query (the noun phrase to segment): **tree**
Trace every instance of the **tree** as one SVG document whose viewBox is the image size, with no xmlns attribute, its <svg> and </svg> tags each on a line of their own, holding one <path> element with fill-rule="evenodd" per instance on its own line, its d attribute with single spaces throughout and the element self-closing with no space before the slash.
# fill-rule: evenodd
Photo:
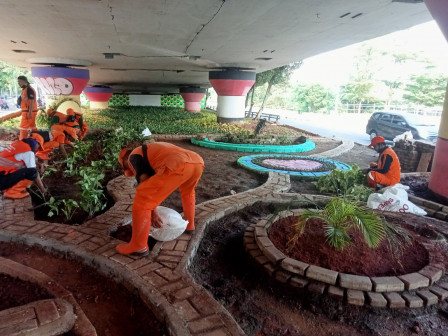
<svg viewBox="0 0 448 336">
<path fill-rule="evenodd" d="M 302 65 L 302 61 L 299 61 L 283 66 L 257 74 L 257 78 L 256 82 L 261 83 L 257 86 L 267 83 L 267 87 L 262 104 L 259 110 L 255 119 L 259 119 L 263 110 L 267 100 L 269 97 L 272 86 L 282 83 L 286 83 L 289 79 L 292 72 L 297 69 Z"/>
<path fill-rule="evenodd" d="M 7 91 L 9 96 L 16 94 L 18 90 L 17 85 L 17 77 L 20 75 L 24 75 L 31 79 L 31 75 L 29 70 L 25 70 L 12 65 L 2 61 L 0 61 L 0 85 L 1 91 L 4 95 Z"/>
<path fill-rule="evenodd" d="M 313 112 L 324 109 L 328 110 L 334 108 L 335 98 L 332 92 L 320 84 L 311 84 L 313 85 L 306 86 L 302 85 L 295 88 L 294 92 L 294 96 L 293 100 L 298 103 L 298 111 L 306 111 Z"/>
<path fill-rule="evenodd" d="M 405 86 L 405 91 L 408 92 L 402 96 L 406 101 L 421 105 L 428 106 L 438 106 L 443 105 L 443 103 L 447 85 L 447 78 L 442 75 L 433 76 L 423 75 L 415 75 L 410 78 L 411 82 Z"/>
</svg>

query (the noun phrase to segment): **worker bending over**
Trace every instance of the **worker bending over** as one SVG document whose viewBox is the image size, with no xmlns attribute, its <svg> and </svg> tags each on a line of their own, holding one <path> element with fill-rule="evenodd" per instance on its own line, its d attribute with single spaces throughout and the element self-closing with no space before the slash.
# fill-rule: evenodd
<svg viewBox="0 0 448 336">
<path fill-rule="evenodd" d="M 367 147 L 372 147 L 379 155 L 378 161 L 375 163 L 371 163 L 367 175 L 367 184 L 374 189 L 381 186 L 391 186 L 400 182 L 401 174 L 401 169 L 399 159 L 393 149 L 386 145 L 384 137 L 380 136 L 376 136 L 371 140 L 371 144 Z"/>
<path fill-rule="evenodd" d="M 195 228 L 194 224 L 195 210 L 195 189 L 202 174 L 204 167 L 203 159 L 196 153 L 165 142 L 156 142 L 134 148 L 134 150 L 124 149 L 119 153 L 119 161 L 126 176 L 135 176 L 138 183 L 132 209 L 132 235 L 130 243 L 117 245 L 118 253 L 144 255 L 148 253 L 148 247 L 147 242 L 151 224 L 155 227 L 162 227 L 155 208 L 178 187 L 180 191 L 184 216 L 188 223 L 186 233 L 192 233 Z"/>
<path fill-rule="evenodd" d="M 78 129 L 79 139 L 82 140 L 87 132 L 88 130 L 88 126 L 86 122 L 84 121 L 83 117 L 83 113 L 78 111 L 74 111 L 73 109 L 69 108 L 67 111 L 68 118 L 70 118 L 65 124 L 68 126 Z"/>
<path fill-rule="evenodd" d="M 4 191 L 4 196 L 10 198 L 23 198 L 30 195 L 25 189 L 34 181 L 41 192 L 44 194 L 46 190 L 41 180 L 36 164 L 35 154 L 38 149 L 42 147 L 43 143 L 43 138 L 36 133 L 33 137 L 15 141 L 5 149 L 0 152 L 0 190 Z"/>
</svg>

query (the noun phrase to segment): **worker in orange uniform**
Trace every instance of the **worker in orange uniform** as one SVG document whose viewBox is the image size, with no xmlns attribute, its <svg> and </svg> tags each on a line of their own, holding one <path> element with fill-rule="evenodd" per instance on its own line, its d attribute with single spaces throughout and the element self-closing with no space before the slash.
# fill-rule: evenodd
<svg viewBox="0 0 448 336">
<path fill-rule="evenodd" d="M 47 115 L 50 120 L 52 125 L 57 124 L 64 124 L 67 119 L 67 114 L 61 113 L 51 108 L 47 110 Z"/>
<path fill-rule="evenodd" d="M 67 157 L 67 153 L 65 149 L 65 144 L 71 145 L 70 140 L 77 140 L 77 130 L 67 126 L 61 125 L 54 125 L 51 127 L 51 131 L 42 130 L 34 132 L 31 135 L 32 138 L 35 133 L 42 137 L 44 141 L 42 148 L 44 149 L 37 151 L 36 156 L 44 160 L 49 160 L 48 154 L 52 152 L 54 148 L 59 148 L 63 156 L 63 157 Z"/>
<path fill-rule="evenodd" d="M 74 116 L 74 120 L 67 121 L 66 124 L 67 125 L 71 127 L 78 128 L 79 130 L 78 135 L 79 133 L 79 139 L 82 140 L 87 132 L 88 130 L 88 126 L 86 122 L 84 121 L 83 117 L 83 113 L 79 111 L 75 111 L 71 108 L 67 109 L 67 115 L 70 117 Z"/>
<path fill-rule="evenodd" d="M 27 138 L 30 132 L 37 130 L 35 121 L 37 113 L 37 108 L 36 93 L 34 89 L 30 85 L 30 84 L 25 76 L 18 76 L 18 85 L 22 88 L 21 95 L 19 98 L 21 111 L 21 122 L 19 126 L 20 131 L 19 138 L 21 140 Z"/>
<path fill-rule="evenodd" d="M 38 149 L 42 147 L 43 143 L 43 138 L 36 134 L 33 138 L 27 138 L 15 141 L 0 152 L 0 190 L 4 191 L 4 196 L 10 198 L 22 198 L 30 195 L 25 189 L 34 181 L 41 192 L 44 194 L 46 190 L 40 178 L 36 163 L 35 154 Z"/>
<path fill-rule="evenodd" d="M 119 161 L 126 176 L 135 176 L 138 184 L 132 210 L 132 237 L 129 244 L 118 244 L 117 249 L 120 254 L 131 254 L 144 255 L 148 253 L 148 247 L 147 242 L 151 224 L 157 228 L 162 226 L 155 208 L 178 187 L 180 191 L 184 216 L 188 223 L 186 233 L 192 233 L 195 229 L 194 223 L 195 211 L 195 190 L 204 168 L 204 160 L 196 153 L 165 142 L 156 142 L 134 148 L 134 150 L 124 149 L 119 153 Z"/>
<path fill-rule="evenodd" d="M 367 184 L 371 187 L 375 189 L 380 186 L 391 186 L 400 182 L 401 174 L 401 169 L 399 159 L 393 149 L 386 145 L 384 136 L 376 136 L 371 140 L 371 144 L 367 147 L 372 147 L 379 155 L 378 161 L 370 164 L 367 175 Z"/>
</svg>

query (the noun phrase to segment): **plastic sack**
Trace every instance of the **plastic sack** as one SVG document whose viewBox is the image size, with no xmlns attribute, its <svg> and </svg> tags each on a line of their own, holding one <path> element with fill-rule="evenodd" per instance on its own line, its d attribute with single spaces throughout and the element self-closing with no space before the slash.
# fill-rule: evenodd
<svg viewBox="0 0 448 336">
<path fill-rule="evenodd" d="M 403 133 L 396 136 L 393 140 L 394 143 L 400 141 L 398 140 L 402 140 L 407 141 L 405 140 L 412 141 L 413 139 L 413 135 L 411 131 L 407 131 Z"/>
<path fill-rule="evenodd" d="M 168 241 L 173 240 L 180 236 L 185 230 L 188 223 L 188 221 L 184 220 L 178 212 L 172 209 L 161 206 L 157 206 L 156 210 L 162 222 L 162 224 L 160 228 L 151 227 L 150 236 L 159 241 Z"/>
<path fill-rule="evenodd" d="M 142 131 L 142 135 L 144 136 L 148 136 L 152 135 L 152 134 L 148 127 L 147 127 Z"/>
<path fill-rule="evenodd" d="M 396 185 L 384 188 L 382 193 L 372 193 L 369 197 L 367 201 L 367 207 L 377 210 L 403 213 L 410 213 L 422 216 L 424 216 L 428 213 L 408 200 L 408 195 L 406 191 L 409 187 L 400 184 L 396 184 Z"/>
</svg>

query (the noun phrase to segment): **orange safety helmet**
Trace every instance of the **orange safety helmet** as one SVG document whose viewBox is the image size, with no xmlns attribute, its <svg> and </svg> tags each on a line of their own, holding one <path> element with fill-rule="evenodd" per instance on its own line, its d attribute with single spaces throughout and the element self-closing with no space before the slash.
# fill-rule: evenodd
<svg viewBox="0 0 448 336">
<path fill-rule="evenodd" d="M 377 136 L 373 138 L 372 139 L 370 145 L 368 145 L 368 147 L 372 147 L 377 144 L 382 143 L 384 143 L 385 142 L 385 138 L 381 136 Z"/>
<path fill-rule="evenodd" d="M 118 159 L 119 162 L 124 171 L 124 175 L 130 177 L 130 176 L 134 176 L 134 172 L 130 169 L 125 169 L 124 164 L 124 159 L 131 150 L 126 148 L 124 149 L 122 149 L 119 154 Z"/>
<path fill-rule="evenodd" d="M 69 108 L 66 110 L 66 114 L 69 116 L 75 115 L 75 111 L 71 108 Z"/>
</svg>

